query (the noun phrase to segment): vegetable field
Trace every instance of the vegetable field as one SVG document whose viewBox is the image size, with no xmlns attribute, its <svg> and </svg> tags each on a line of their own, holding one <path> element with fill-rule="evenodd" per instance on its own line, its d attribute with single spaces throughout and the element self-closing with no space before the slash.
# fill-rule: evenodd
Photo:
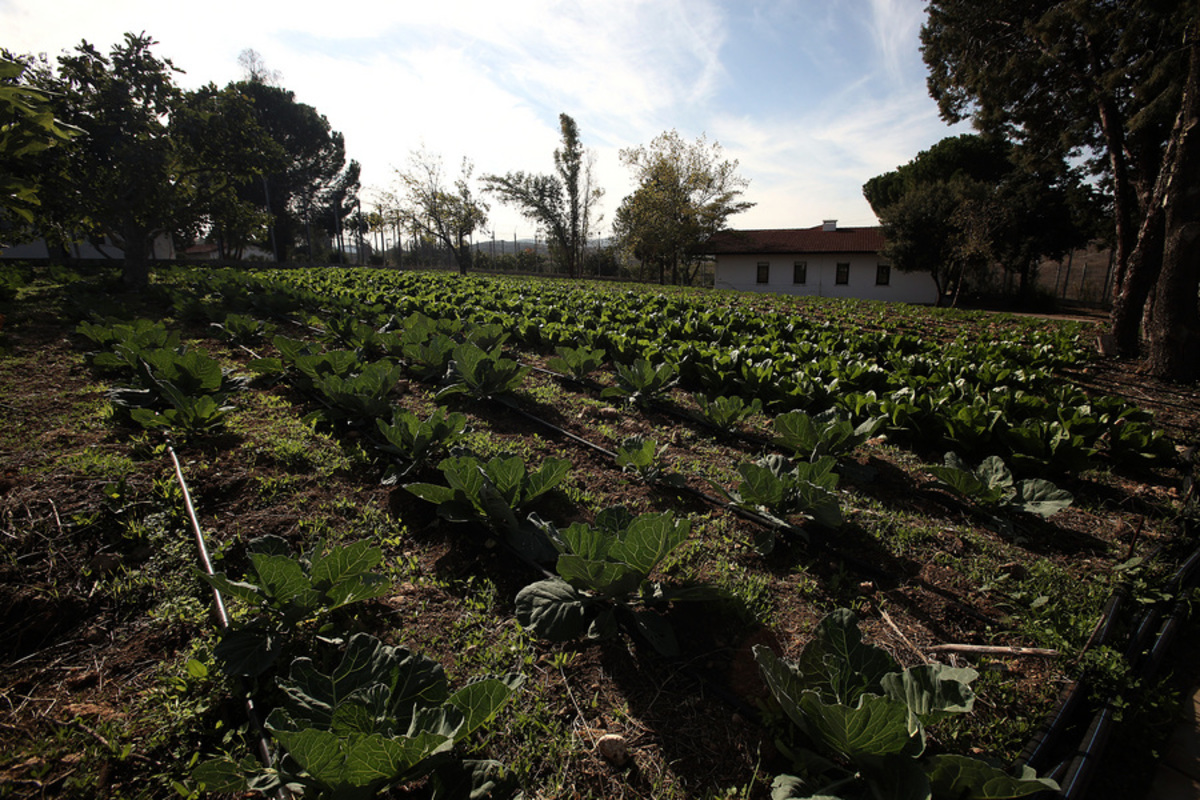
<svg viewBox="0 0 1200 800">
<path fill-rule="evenodd" d="M 821 299 L 364 269 L 234 271 L 173 268 L 138 298 L 112 292 L 112 277 L 35 272 L 10 276 L 0 360 L 0 528 L 3 686 L 0 797 L 384 796 L 733 798 L 1082 796 L 1099 782 L 1132 797 L 1142 790 L 1180 689 L 1197 676 L 1179 668 L 1195 569 L 1193 459 L 1200 399 L 1192 390 L 1150 385 L 1127 366 L 1096 360 L 1089 323 Z M 1082 741 L 1100 738 L 1109 746 L 1080 756 Z"/>
</svg>

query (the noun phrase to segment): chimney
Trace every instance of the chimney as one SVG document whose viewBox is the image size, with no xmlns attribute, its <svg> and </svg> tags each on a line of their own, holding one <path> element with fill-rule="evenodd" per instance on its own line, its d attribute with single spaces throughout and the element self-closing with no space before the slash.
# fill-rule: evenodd
<svg viewBox="0 0 1200 800">
<path fill-rule="evenodd" d="M 823 232 L 835 232 L 837 229 L 837 219 L 827 219 L 823 221 L 823 226 L 822 228 Z"/>
</svg>

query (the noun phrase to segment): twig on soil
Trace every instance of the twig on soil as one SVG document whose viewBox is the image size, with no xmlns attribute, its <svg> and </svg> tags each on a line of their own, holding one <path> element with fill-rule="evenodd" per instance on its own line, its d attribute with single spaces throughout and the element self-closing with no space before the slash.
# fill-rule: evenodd
<svg viewBox="0 0 1200 800">
<path fill-rule="evenodd" d="M 564 670 L 560 666 L 559 671 L 562 678 L 568 696 L 576 710 L 581 729 L 587 734 L 593 749 L 596 747 L 596 741 L 592 734 L 585 717 L 571 690 Z"/>
<path fill-rule="evenodd" d="M 97 731 L 81 721 L 77 719 L 67 722 L 60 721 L 52 718 L 46 718 L 49 723 L 63 727 L 73 727 L 90 736 L 106 749 L 114 753 L 118 752 L 109 740 Z M 157 763 L 147 756 L 134 752 L 130 752 L 124 757 L 149 764 Z"/>
<path fill-rule="evenodd" d="M 60 537 L 64 535 L 64 531 L 60 516 L 56 505 L 52 499 L 47 499 L 52 509 L 54 517 Z"/>
<path fill-rule="evenodd" d="M 911 649 L 918 657 L 922 663 L 928 664 L 929 660 L 925 656 L 923 652 L 912 643 L 900 629 L 884 609 L 880 607 L 877 607 L 882 618 L 891 628 L 905 645 Z"/>
<path fill-rule="evenodd" d="M 1019 647 L 960 644 L 941 644 L 928 647 L 929 651 L 946 652 L 957 652 L 994 655 L 1034 656 L 1053 657 L 1060 655 L 1057 649 Z"/>
</svg>

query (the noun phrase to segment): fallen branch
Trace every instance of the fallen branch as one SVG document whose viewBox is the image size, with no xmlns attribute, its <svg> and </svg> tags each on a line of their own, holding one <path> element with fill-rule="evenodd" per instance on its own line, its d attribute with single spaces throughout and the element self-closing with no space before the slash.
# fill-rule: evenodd
<svg viewBox="0 0 1200 800">
<path fill-rule="evenodd" d="M 1053 649 L 1021 647 L 993 646 L 964 644 L 942 644 L 927 647 L 926 650 L 941 652 L 957 652 L 996 655 L 1034 656 L 1053 657 L 1059 655 L 1059 651 Z"/>
<path fill-rule="evenodd" d="M 929 663 L 923 652 L 912 643 L 891 618 L 883 608 L 877 608 L 882 618 L 891 628 L 905 645 L 907 645 L 921 659 L 923 663 Z"/>
</svg>

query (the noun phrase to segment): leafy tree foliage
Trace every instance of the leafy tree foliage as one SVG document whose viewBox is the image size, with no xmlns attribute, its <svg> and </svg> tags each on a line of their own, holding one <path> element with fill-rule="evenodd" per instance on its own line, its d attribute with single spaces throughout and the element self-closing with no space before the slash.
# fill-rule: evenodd
<svg viewBox="0 0 1200 800">
<path fill-rule="evenodd" d="M 176 181 L 181 167 L 167 122 L 183 97 L 173 78 L 178 69 L 167 59 L 160 58 L 150 50 L 156 44 L 148 35 L 130 33 L 105 56 L 85 40 L 70 54 L 61 56 L 54 88 L 62 95 L 62 118 L 86 132 L 66 154 L 71 191 L 50 213 L 88 233 L 113 235 L 125 250 L 124 283 L 133 289 L 148 283 L 150 247 L 155 235 L 175 229 L 183 208 Z"/>
<path fill-rule="evenodd" d="M 468 240 L 473 233 L 486 228 L 488 207 L 471 189 L 472 165 L 468 159 L 463 160 L 460 174 L 451 187 L 446 185 L 440 157 L 423 151 L 412 152 L 407 168 L 397 171 L 399 192 L 388 199 L 401 223 L 412 235 L 436 241 L 450 250 L 461 274 L 466 274 L 472 262 L 472 251 Z"/>
<path fill-rule="evenodd" d="M 240 259 L 247 243 L 265 238 L 270 219 L 265 208 L 245 197 L 245 188 L 268 173 L 285 169 L 285 152 L 260 123 L 252 99 L 232 84 L 220 90 L 212 83 L 187 93 L 172 117 L 171 127 L 185 165 L 183 175 L 188 179 L 193 213 L 190 218 L 193 235 L 205 230 L 216 239 L 221 258 Z"/>
<path fill-rule="evenodd" d="M 47 94 L 21 81 L 27 65 L 10 59 L 4 54 L 0 59 L 0 159 L 5 165 L 4 175 L 0 175 L 0 213 L 10 213 L 28 222 L 33 222 L 33 211 L 39 204 L 39 177 L 30 167 L 36 163 L 33 157 L 58 144 L 68 142 L 78 131 L 57 120 Z"/>
<path fill-rule="evenodd" d="M 930 68 L 929 89 L 947 120 L 971 118 L 980 129 L 1004 135 L 1041 154 L 1057 156 L 1084 155 L 1111 192 L 1116 260 L 1111 328 L 1118 350 L 1131 355 L 1139 351 L 1139 325 L 1156 281 L 1150 360 L 1162 377 L 1186 377 L 1200 370 L 1200 334 L 1196 329 L 1196 291 L 1200 262 L 1183 256 L 1187 248 L 1171 247 L 1165 260 L 1168 239 L 1179 244 L 1191 212 L 1170 208 L 1183 202 L 1193 148 L 1200 147 L 1192 134 L 1194 99 L 1187 92 L 1199 39 L 1200 11 L 1193 5 L 1157 1 L 1024 3 L 1012 1 L 984 4 L 961 0 L 932 0 L 922 32 L 923 56 Z M 1165 356 L 1168 352 L 1193 353 L 1186 364 Z"/>
<path fill-rule="evenodd" d="M 999 138 L 968 135 L 946 138 L 905 165 L 867 181 L 863 193 L 883 224 L 888 242 L 886 253 L 899 270 L 931 272 L 941 296 L 951 285 L 960 288 L 965 281 L 985 282 L 984 268 L 999 263 L 1008 275 L 1018 276 L 1020 296 L 1027 296 L 1041 258 L 1058 256 L 1087 241 L 1087 228 L 1083 223 L 1089 196 L 1074 174 L 1064 168 L 1050 174 L 1034 171 L 1007 142 Z"/>
<path fill-rule="evenodd" d="M 559 117 L 563 146 L 554 152 L 555 174 L 541 175 L 512 172 L 504 176 L 489 175 L 482 178 L 488 191 L 498 196 L 504 203 L 515 206 L 528 219 L 536 223 L 545 230 L 553 251 L 563 263 L 567 274 L 576 277 L 580 276 L 586 246 L 592 224 L 600 221 L 593 216 L 604 190 L 592 184 L 592 160 L 580 141 L 576 122 L 564 112 Z"/>
<path fill-rule="evenodd" d="M 703 137 L 690 144 L 674 131 L 668 131 L 655 138 L 649 145 L 621 150 L 620 158 L 634 173 L 639 186 L 623 200 L 614 220 L 614 231 L 626 249 L 643 262 L 657 265 L 660 283 L 665 283 L 668 267 L 672 283 L 692 283 L 703 259 L 696 247 L 725 227 L 729 217 L 753 207 L 754 203 L 738 200 L 749 182 L 735 174 L 739 162 L 723 159 L 720 143 L 710 143 Z"/>
<path fill-rule="evenodd" d="M 252 100 L 260 123 L 284 154 L 283 167 L 243 187 L 239 196 L 268 210 L 272 218 L 271 243 L 278 261 L 290 260 L 298 243 L 304 241 L 310 261 L 312 257 L 314 223 L 331 235 L 338 232 L 340 224 L 357 204 L 357 170 L 347 166 L 344 139 L 341 133 L 333 130 L 327 118 L 311 106 L 296 101 L 294 92 L 266 83 L 256 72 L 248 79 L 231 86 Z"/>
</svg>

